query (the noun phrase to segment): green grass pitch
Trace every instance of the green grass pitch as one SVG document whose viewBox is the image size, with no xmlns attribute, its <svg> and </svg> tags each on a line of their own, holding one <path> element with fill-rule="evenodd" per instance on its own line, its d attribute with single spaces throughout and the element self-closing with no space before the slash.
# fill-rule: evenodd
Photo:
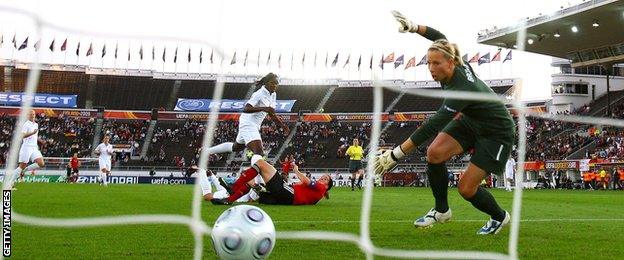
<svg viewBox="0 0 624 260">
<path fill-rule="evenodd" d="M 594 191 L 528 190 L 524 193 L 519 246 L 520 257 L 524 259 L 621 259 L 624 253 L 624 191 Z M 188 227 L 181 225 L 132 225 L 80 228 L 56 228 L 29 226 L 14 221 L 12 228 L 12 259 L 92 259 L 111 258 L 190 259 L 193 254 L 194 240 Z M 415 218 L 427 212 L 434 203 L 429 188 L 375 188 L 373 198 L 373 206 L 370 225 L 372 240 L 377 247 L 417 250 L 468 250 L 507 253 L 509 228 L 494 236 L 476 236 L 476 232 L 489 218 L 461 198 L 453 188 L 449 190 L 450 205 L 454 214 L 453 221 L 446 224 L 439 224 L 429 229 L 415 229 L 411 223 Z M 43 217 L 64 218 L 137 214 L 191 214 L 192 186 L 128 185 L 111 185 L 106 188 L 97 185 L 27 183 L 18 185 L 19 190 L 12 192 L 13 211 L 23 214 Z M 323 200 L 316 206 L 260 206 L 272 215 L 277 231 L 316 230 L 358 233 L 362 192 L 337 187 L 331 193 L 331 200 Z M 355 244 L 347 243 L 322 241 L 278 240 L 270 259 L 363 259 L 364 255 Z M 210 225 L 227 206 L 215 206 L 203 201 L 202 218 Z M 512 194 L 501 190 L 491 190 L 503 208 L 511 210 Z M 209 237 L 205 236 L 204 259 L 216 259 Z"/>
</svg>

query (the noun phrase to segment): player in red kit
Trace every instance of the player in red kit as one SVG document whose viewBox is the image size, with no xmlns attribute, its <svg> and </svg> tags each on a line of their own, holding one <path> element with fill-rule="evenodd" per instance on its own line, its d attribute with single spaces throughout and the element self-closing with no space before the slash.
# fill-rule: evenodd
<svg viewBox="0 0 624 260">
<path fill-rule="evenodd" d="M 79 168 L 81 164 L 79 160 L 78 161 L 78 157 L 77 153 L 74 153 L 73 157 L 70 160 L 71 176 L 69 177 L 69 181 L 73 183 L 76 182 L 79 175 Z"/>
<path fill-rule="evenodd" d="M 250 187 L 247 183 L 254 179 L 259 173 L 266 184 L 267 192 L 261 192 L 258 202 L 262 204 L 281 205 L 314 205 L 323 198 L 329 198 L 328 192 L 333 187 L 333 181 L 329 175 L 325 174 L 316 181 L 312 181 L 299 171 L 298 166 L 293 163 L 293 170 L 300 182 L 295 183 L 291 185 L 284 183 L 282 177 L 273 166 L 261 159 L 259 159 L 248 169 L 244 171 L 231 188 L 232 192 L 230 196 L 226 199 L 214 199 L 210 201 L 214 204 L 218 204 L 227 205 L 232 203 L 249 191 Z"/>
</svg>

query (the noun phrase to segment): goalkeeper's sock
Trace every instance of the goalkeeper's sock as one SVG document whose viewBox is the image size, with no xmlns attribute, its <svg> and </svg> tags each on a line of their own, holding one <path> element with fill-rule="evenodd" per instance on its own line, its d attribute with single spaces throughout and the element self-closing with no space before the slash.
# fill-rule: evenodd
<svg viewBox="0 0 624 260">
<path fill-rule="evenodd" d="M 353 191 L 355 184 L 355 177 L 352 177 L 351 180 L 351 188 Z"/>
<path fill-rule="evenodd" d="M 242 172 L 240 176 L 232 186 L 231 188 L 232 192 L 228 198 L 229 203 L 230 202 L 234 202 L 239 198 L 248 192 L 250 188 L 248 187 L 247 183 L 258 175 L 258 171 L 253 167 L 251 167 L 246 170 Z"/>
<path fill-rule="evenodd" d="M 429 181 L 435 201 L 435 210 L 441 213 L 447 212 L 449 208 L 447 195 L 448 193 L 448 173 L 446 168 L 445 163 L 438 164 L 434 164 L 428 163 L 427 169 L 427 173 L 429 177 Z"/>
<path fill-rule="evenodd" d="M 208 151 L 209 154 L 227 153 L 231 153 L 233 151 L 232 146 L 233 148 L 233 143 L 231 142 L 227 142 L 209 148 Z"/>
<path fill-rule="evenodd" d="M 360 188 L 361 190 L 362 186 L 363 175 L 360 175 L 358 179 L 358 180 L 357 184 L 358 188 Z"/>
<path fill-rule="evenodd" d="M 466 199 L 468 201 L 476 208 L 485 213 L 491 216 L 492 219 L 499 221 L 503 221 L 505 217 L 505 210 L 501 209 L 492 195 L 487 190 L 480 186 L 475 193 L 472 198 Z"/>
</svg>

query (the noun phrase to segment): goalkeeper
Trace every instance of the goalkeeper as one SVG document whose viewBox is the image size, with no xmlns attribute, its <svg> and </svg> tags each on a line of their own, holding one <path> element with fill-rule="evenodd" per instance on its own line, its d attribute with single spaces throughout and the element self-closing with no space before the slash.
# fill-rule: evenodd
<svg viewBox="0 0 624 260">
<path fill-rule="evenodd" d="M 515 125 L 507 109 L 502 102 L 461 100 L 447 98 L 434 116 L 422 125 L 406 140 L 399 146 L 378 156 L 375 161 L 375 174 L 382 174 L 396 165 L 397 161 L 432 137 L 436 137 L 427 149 L 427 173 L 435 201 L 435 207 L 414 222 L 415 227 L 428 227 L 437 222 L 441 223 L 448 222 L 452 216 L 447 197 L 448 176 L 445 162 L 453 156 L 463 153 L 474 148 L 474 153 L 466 170 L 458 185 L 458 190 L 462 197 L 471 203 L 474 207 L 490 216 L 490 220 L 476 234 L 497 234 L 510 220 L 510 214 L 501 208 L 491 194 L 480 185 L 481 181 L 490 173 L 500 174 L 504 170 L 506 162 L 510 155 L 515 136 Z M 495 94 L 483 81 L 477 78 L 471 66 L 462 59 L 457 45 L 449 42 L 443 34 L 430 27 L 414 24 L 398 12 L 394 11 L 393 15 L 400 24 L 399 32 L 416 33 L 433 42 L 428 50 L 427 57 L 428 68 L 434 80 L 440 82 L 443 90 L 485 93 L 486 94 Z"/>
</svg>

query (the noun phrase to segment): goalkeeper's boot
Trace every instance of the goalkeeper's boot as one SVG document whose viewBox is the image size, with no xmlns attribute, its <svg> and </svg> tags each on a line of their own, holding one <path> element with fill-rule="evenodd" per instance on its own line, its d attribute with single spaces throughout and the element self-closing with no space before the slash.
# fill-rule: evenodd
<svg viewBox="0 0 624 260">
<path fill-rule="evenodd" d="M 452 217 L 452 212 L 450 208 L 449 208 L 447 212 L 442 213 L 435 210 L 435 208 L 432 208 L 425 216 L 421 217 L 414 221 L 414 226 L 420 228 L 427 228 L 431 227 L 434 223 L 438 222 L 439 223 L 445 223 L 450 221 Z"/>
<path fill-rule="evenodd" d="M 506 210 L 505 212 L 505 217 L 502 221 L 498 221 L 490 218 L 490 220 L 476 233 L 479 235 L 497 234 L 503 227 L 509 223 L 510 219 L 510 215 Z"/>
<path fill-rule="evenodd" d="M 268 191 L 264 183 L 259 183 L 255 185 L 250 188 L 255 191 L 258 194 L 263 193 L 267 193 Z"/>
<path fill-rule="evenodd" d="M 224 187 L 228 193 L 229 194 L 231 194 L 232 193 L 231 186 L 224 181 L 221 177 L 218 177 L 218 181 L 220 185 Z"/>
</svg>

